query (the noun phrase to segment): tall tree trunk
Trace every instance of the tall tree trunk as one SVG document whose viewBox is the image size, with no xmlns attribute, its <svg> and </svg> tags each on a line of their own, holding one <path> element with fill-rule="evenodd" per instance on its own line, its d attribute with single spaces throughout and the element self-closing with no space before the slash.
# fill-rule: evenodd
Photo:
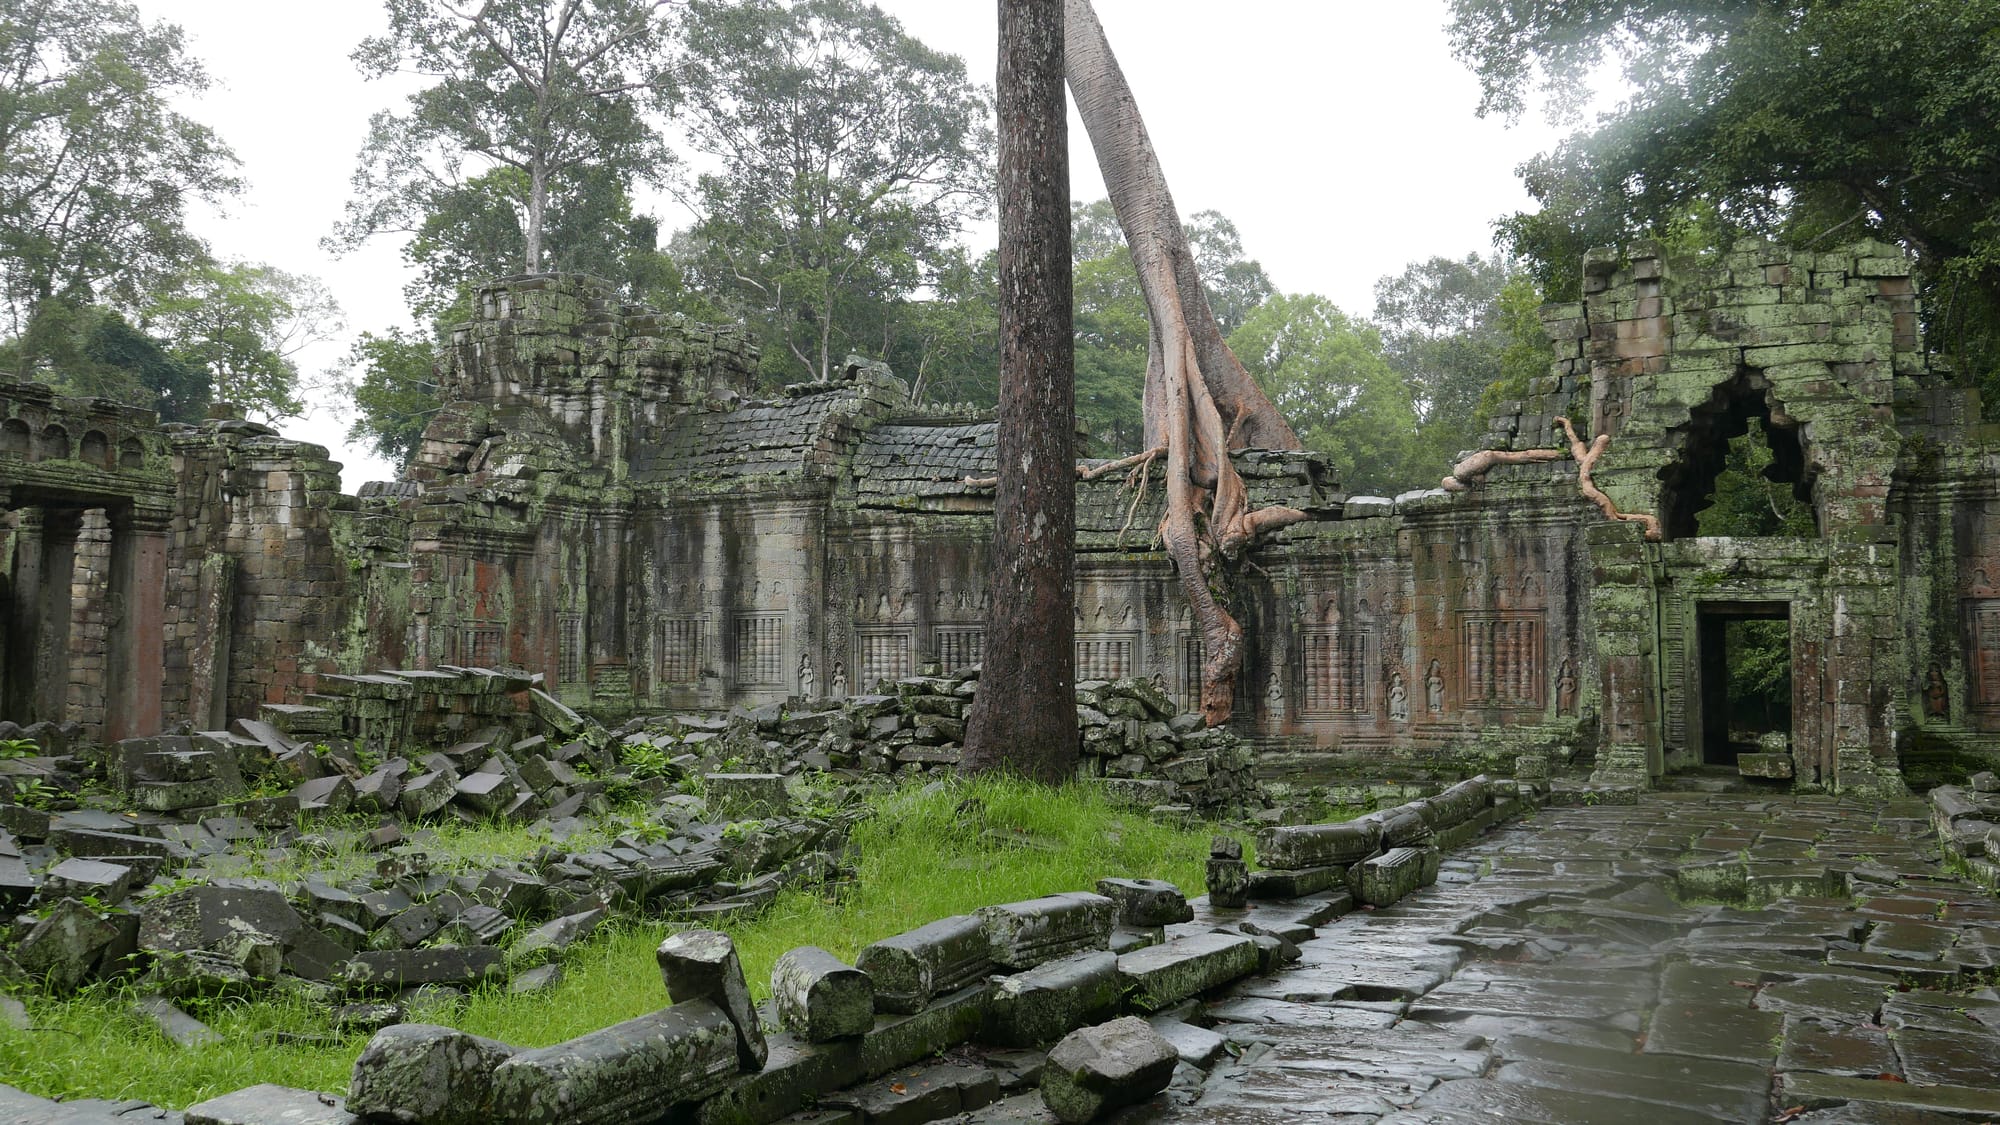
<svg viewBox="0 0 2000 1125">
<path fill-rule="evenodd" d="M 531 162 L 531 178 L 525 250 L 525 273 L 537 273 L 541 271 L 543 228 L 548 188 L 548 176 L 544 159 L 538 154 Z"/>
<path fill-rule="evenodd" d="M 1144 404 L 1147 448 L 1167 447 L 1167 510 L 1160 531 L 1204 640 L 1202 710 L 1210 726 L 1226 721 L 1232 712 L 1235 678 L 1242 660 L 1242 631 L 1215 592 L 1227 583 L 1218 571 L 1268 531 L 1305 518 L 1304 512 L 1280 507 L 1251 511 L 1247 492 L 1228 455 L 1231 450 L 1250 448 L 1296 449 L 1300 444 L 1294 432 L 1226 345 L 1206 297 L 1176 209 L 1131 92 L 1088 0 L 1066 0 L 1067 74 L 1140 278 L 1152 325 Z"/>
<path fill-rule="evenodd" d="M 1074 696 L 1074 416 L 1071 248 L 1064 67 L 1064 0 L 999 0 L 1000 49 L 998 74 L 1000 247 L 999 258 L 1001 377 L 991 600 L 980 683 L 967 723 L 962 767 L 969 772 L 1008 771 L 1055 784 L 1074 776 L 1079 748 Z"/>
</svg>

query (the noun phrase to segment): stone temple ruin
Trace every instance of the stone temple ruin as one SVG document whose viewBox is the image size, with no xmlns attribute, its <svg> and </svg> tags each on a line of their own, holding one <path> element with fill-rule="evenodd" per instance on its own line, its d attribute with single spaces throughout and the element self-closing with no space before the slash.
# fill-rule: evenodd
<svg viewBox="0 0 2000 1125">
<path fill-rule="evenodd" d="M 326 451 L 237 419 L 164 426 L 145 412 L 0 382 L 0 719 L 76 725 L 98 741 L 247 719 L 384 746 L 440 738 L 527 712 L 532 674 L 555 703 L 603 718 L 863 694 L 882 681 L 980 660 L 991 505 L 995 423 L 973 410 L 914 403 L 887 369 L 855 359 L 838 380 L 753 399 L 756 346 L 741 334 L 619 305 L 589 278 L 537 276 L 489 285 L 438 365 L 444 400 L 405 479 L 344 494 Z M 1236 455 L 1254 499 L 1310 513 L 1257 552 L 1234 593 L 1249 642 L 1234 725 L 1271 774 L 1466 768 L 1549 752 L 1607 783 L 1643 784 L 1676 767 L 1737 761 L 1727 727 L 1723 625 L 1746 618 L 1789 621 L 1792 720 L 1755 767 L 1808 790 L 1892 790 L 1912 753 L 2000 751 L 2000 437 L 1922 345 L 1909 263 L 1892 247 L 1869 243 L 1813 253 L 1748 242 L 1712 266 L 1675 265 L 1647 244 L 1587 259 L 1584 301 L 1542 312 L 1559 361 L 1490 422 L 1494 449 L 1553 445 L 1558 415 L 1612 438 L 1595 480 L 1623 511 L 1658 513 L 1664 540 L 1603 516 L 1577 493 L 1573 461 L 1500 467 L 1471 491 L 1348 497 L 1323 456 L 1277 450 Z M 1107 478 L 1079 485 L 1077 660 L 1080 679 L 1150 678 L 1188 710 L 1197 696 L 1201 644 L 1164 554 L 1150 540 L 1162 499 Z M 1727 446 L 1755 418 L 1772 438 L 1773 472 L 1811 505 L 1814 535 L 1707 539 L 1695 533 Z"/>
</svg>

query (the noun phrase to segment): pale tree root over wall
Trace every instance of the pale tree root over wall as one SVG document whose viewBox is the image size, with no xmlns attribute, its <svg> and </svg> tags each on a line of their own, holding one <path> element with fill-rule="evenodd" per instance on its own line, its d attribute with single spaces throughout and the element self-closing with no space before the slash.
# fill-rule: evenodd
<svg viewBox="0 0 2000 1125">
<path fill-rule="evenodd" d="M 1595 465 L 1609 447 L 1610 435 L 1601 433 L 1586 446 L 1567 417 L 1559 415 L 1555 420 L 1566 433 L 1570 449 L 1485 450 L 1474 453 L 1454 465 L 1450 474 L 1440 482 L 1445 491 L 1462 492 L 1478 484 L 1489 471 L 1502 465 L 1550 462 L 1568 456 L 1577 462 L 1579 491 L 1613 521 L 1641 523 L 1645 540 L 1661 541 L 1662 533 L 1660 520 L 1652 514 L 1621 512 L 1607 495 L 1597 488 L 1592 476 Z"/>
<path fill-rule="evenodd" d="M 1298 437 L 1224 342 L 1189 251 L 1181 222 L 1134 99 L 1089 0 L 1065 0 L 1065 46 L 1068 83 L 1090 138 L 1140 279 L 1151 322 L 1144 404 L 1147 467 L 1165 449 L 1166 512 L 1158 531 L 1203 635 L 1202 711 L 1210 726 L 1228 720 L 1243 653 L 1243 632 L 1216 591 L 1227 588 L 1226 567 L 1269 532 L 1307 518 L 1303 512 L 1283 506 L 1254 510 L 1228 453 L 1245 448 L 1298 449 Z"/>
</svg>

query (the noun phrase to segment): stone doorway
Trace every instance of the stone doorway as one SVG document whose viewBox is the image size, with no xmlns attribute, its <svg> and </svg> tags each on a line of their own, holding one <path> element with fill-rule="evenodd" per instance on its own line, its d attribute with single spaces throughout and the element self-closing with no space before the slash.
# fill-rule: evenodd
<svg viewBox="0 0 2000 1125">
<path fill-rule="evenodd" d="M 1793 737 L 1793 653 L 1790 602 L 1705 602 L 1696 607 L 1700 662 L 1701 763 L 1708 766 L 1738 767 L 1744 754 L 1778 753 L 1775 736 L 1781 736 L 1787 754 Z"/>
</svg>

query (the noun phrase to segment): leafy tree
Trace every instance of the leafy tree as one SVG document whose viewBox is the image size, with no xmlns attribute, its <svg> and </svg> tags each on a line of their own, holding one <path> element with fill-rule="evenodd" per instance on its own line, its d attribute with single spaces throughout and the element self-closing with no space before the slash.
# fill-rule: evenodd
<svg viewBox="0 0 2000 1125">
<path fill-rule="evenodd" d="M 525 177 L 517 168 L 497 167 L 433 198 L 431 211 L 423 216 L 405 252 L 418 276 L 407 291 L 414 311 L 423 318 L 449 318 L 447 310 L 475 286 L 512 271 L 525 235 L 516 201 L 523 193 Z M 659 248 L 660 226 L 654 217 L 635 213 L 627 190 L 606 168 L 584 167 L 565 179 L 560 208 L 547 216 L 543 267 L 556 271 L 589 273 L 612 282 L 631 299 L 668 307 L 680 299 L 679 274 L 669 256 Z"/>
<path fill-rule="evenodd" d="M 1646 233 L 1715 245 L 1740 232 L 1768 235 L 1805 247 L 1872 234 L 1900 243 L 1916 256 L 1931 340 L 1956 351 L 1961 365 L 1988 382 L 2000 382 L 2000 72 L 2000 0 L 1808 0 L 1782 5 L 1736 0 L 1601 0 L 1554 5 L 1537 0 L 1453 0 L 1454 49 L 1481 77 L 1484 112 L 1519 113 L 1535 80 L 1565 109 L 1578 104 L 1583 78 L 1601 59 L 1616 57 L 1632 90 L 1619 109 L 1523 168 L 1528 189 L 1544 206 L 1539 216 L 1514 216 L 1505 230 L 1559 300 L 1575 282 L 1575 249 Z"/>
<path fill-rule="evenodd" d="M 1418 420 L 1402 380 L 1384 356 L 1381 334 L 1370 324 L 1347 316 L 1323 296 L 1278 295 L 1260 305 L 1228 343 L 1308 447 L 1331 455 L 1349 492 L 1395 493 L 1413 486 L 1426 470 L 1414 463 Z"/>
<path fill-rule="evenodd" d="M 384 333 L 363 332 L 340 365 L 340 378 L 357 410 L 348 432 L 349 440 L 366 441 L 380 455 L 400 468 L 407 466 L 432 415 L 439 409 L 435 371 L 438 343 L 421 331 L 393 328 Z"/>
<path fill-rule="evenodd" d="M 899 22 L 861 0 L 692 0 L 687 25 L 683 123 L 692 145 L 720 163 L 695 181 L 692 205 L 705 216 L 692 233 L 704 257 L 684 264 L 694 284 L 754 329 L 763 341 L 767 378 L 824 378 L 848 350 L 883 351 L 911 294 L 951 266 L 950 245 L 966 223 L 987 213 L 993 175 L 990 95 L 968 79 L 962 59 L 934 51 L 904 32 Z"/>
<path fill-rule="evenodd" d="M 1473 254 L 1459 260 L 1437 257 L 1411 264 L 1402 274 L 1377 281 L 1375 319 L 1383 334 L 1386 359 L 1404 380 L 1417 415 L 1424 459 L 1442 464 L 1459 451 L 1472 448 L 1480 428 L 1479 406 L 1486 388 L 1502 377 L 1502 358 L 1511 340 L 1499 297 L 1512 274 L 1504 258 Z"/>
<path fill-rule="evenodd" d="M 343 330 L 339 306 L 319 280 L 265 266 L 239 262 L 229 265 L 203 265 L 185 276 L 169 291 L 155 297 L 147 309 L 148 322 L 166 332 L 174 358 L 184 366 L 204 372 L 211 395 L 273 419 L 300 414 L 298 355 L 302 350 Z"/>
<path fill-rule="evenodd" d="M 1722 469 L 1716 477 L 1711 505 L 1695 514 L 1699 536 L 1774 536 L 1811 537 L 1817 534 L 1811 506 L 1797 499 L 1790 484 L 1774 480 L 1769 474 L 1775 459 L 1762 420 L 1751 418 L 1746 433 L 1729 441 Z"/>
<path fill-rule="evenodd" d="M 469 241 L 489 251 L 511 211 L 521 242 L 506 258 L 528 273 L 542 271 L 557 228 L 549 216 L 606 204 L 607 192 L 622 192 L 635 179 L 658 183 L 671 157 L 647 113 L 664 105 L 670 92 L 664 66 L 667 0 L 486 0 L 470 11 L 443 0 L 385 0 L 390 30 L 364 41 L 351 57 L 367 78 L 409 71 L 435 80 L 409 98 L 405 113 L 376 113 L 353 180 L 354 196 L 331 242 L 348 247 L 387 231 L 429 237 L 431 260 L 418 263 L 457 277 L 469 268 L 442 246 L 454 240 L 439 228 L 470 222 L 479 228 Z M 579 215 L 573 229 L 588 230 L 591 219 Z"/>
<path fill-rule="evenodd" d="M 54 296 L 41 302 L 26 334 L 0 344 L 0 369 L 19 370 L 40 367 L 36 374 L 65 394 L 106 398 L 154 409 L 167 421 L 191 422 L 199 419 L 210 396 L 207 370 L 182 363 L 168 343 L 134 326 L 117 310 L 101 305 L 79 305 Z M 33 363 L 23 360 L 24 354 L 38 357 Z"/>
<path fill-rule="evenodd" d="M 905 306 L 889 359 L 894 368 L 911 378 L 913 396 L 917 401 L 962 402 L 989 407 L 998 401 L 998 318 L 997 251 L 990 251 L 975 261 L 961 248 L 950 249 L 931 286 L 932 297 Z"/>
<path fill-rule="evenodd" d="M 169 24 L 145 24 L 131 5 L 113 0 L 12 0 L 0 7 L 0 242 L 0 285 L 11 316 L 13 372 L 36 376 L 49 357 L 31 344 L 36 339 L 74 339 L 73 314 L 97 302 L 133 309 L 165 279 L 206 258 L 205 246 L 185 226 L 185 209 L 195 201 L 215 201 L 239 191 L 234 157 L 212 131 L 171 108 L 170 101 L 205 90 L 208 75 L 185 51 L 182 32 Z M 65 307 L 48 311 L 58 321 L 31 332 L 31 320 L 52 300 Z"/>
</svg>

